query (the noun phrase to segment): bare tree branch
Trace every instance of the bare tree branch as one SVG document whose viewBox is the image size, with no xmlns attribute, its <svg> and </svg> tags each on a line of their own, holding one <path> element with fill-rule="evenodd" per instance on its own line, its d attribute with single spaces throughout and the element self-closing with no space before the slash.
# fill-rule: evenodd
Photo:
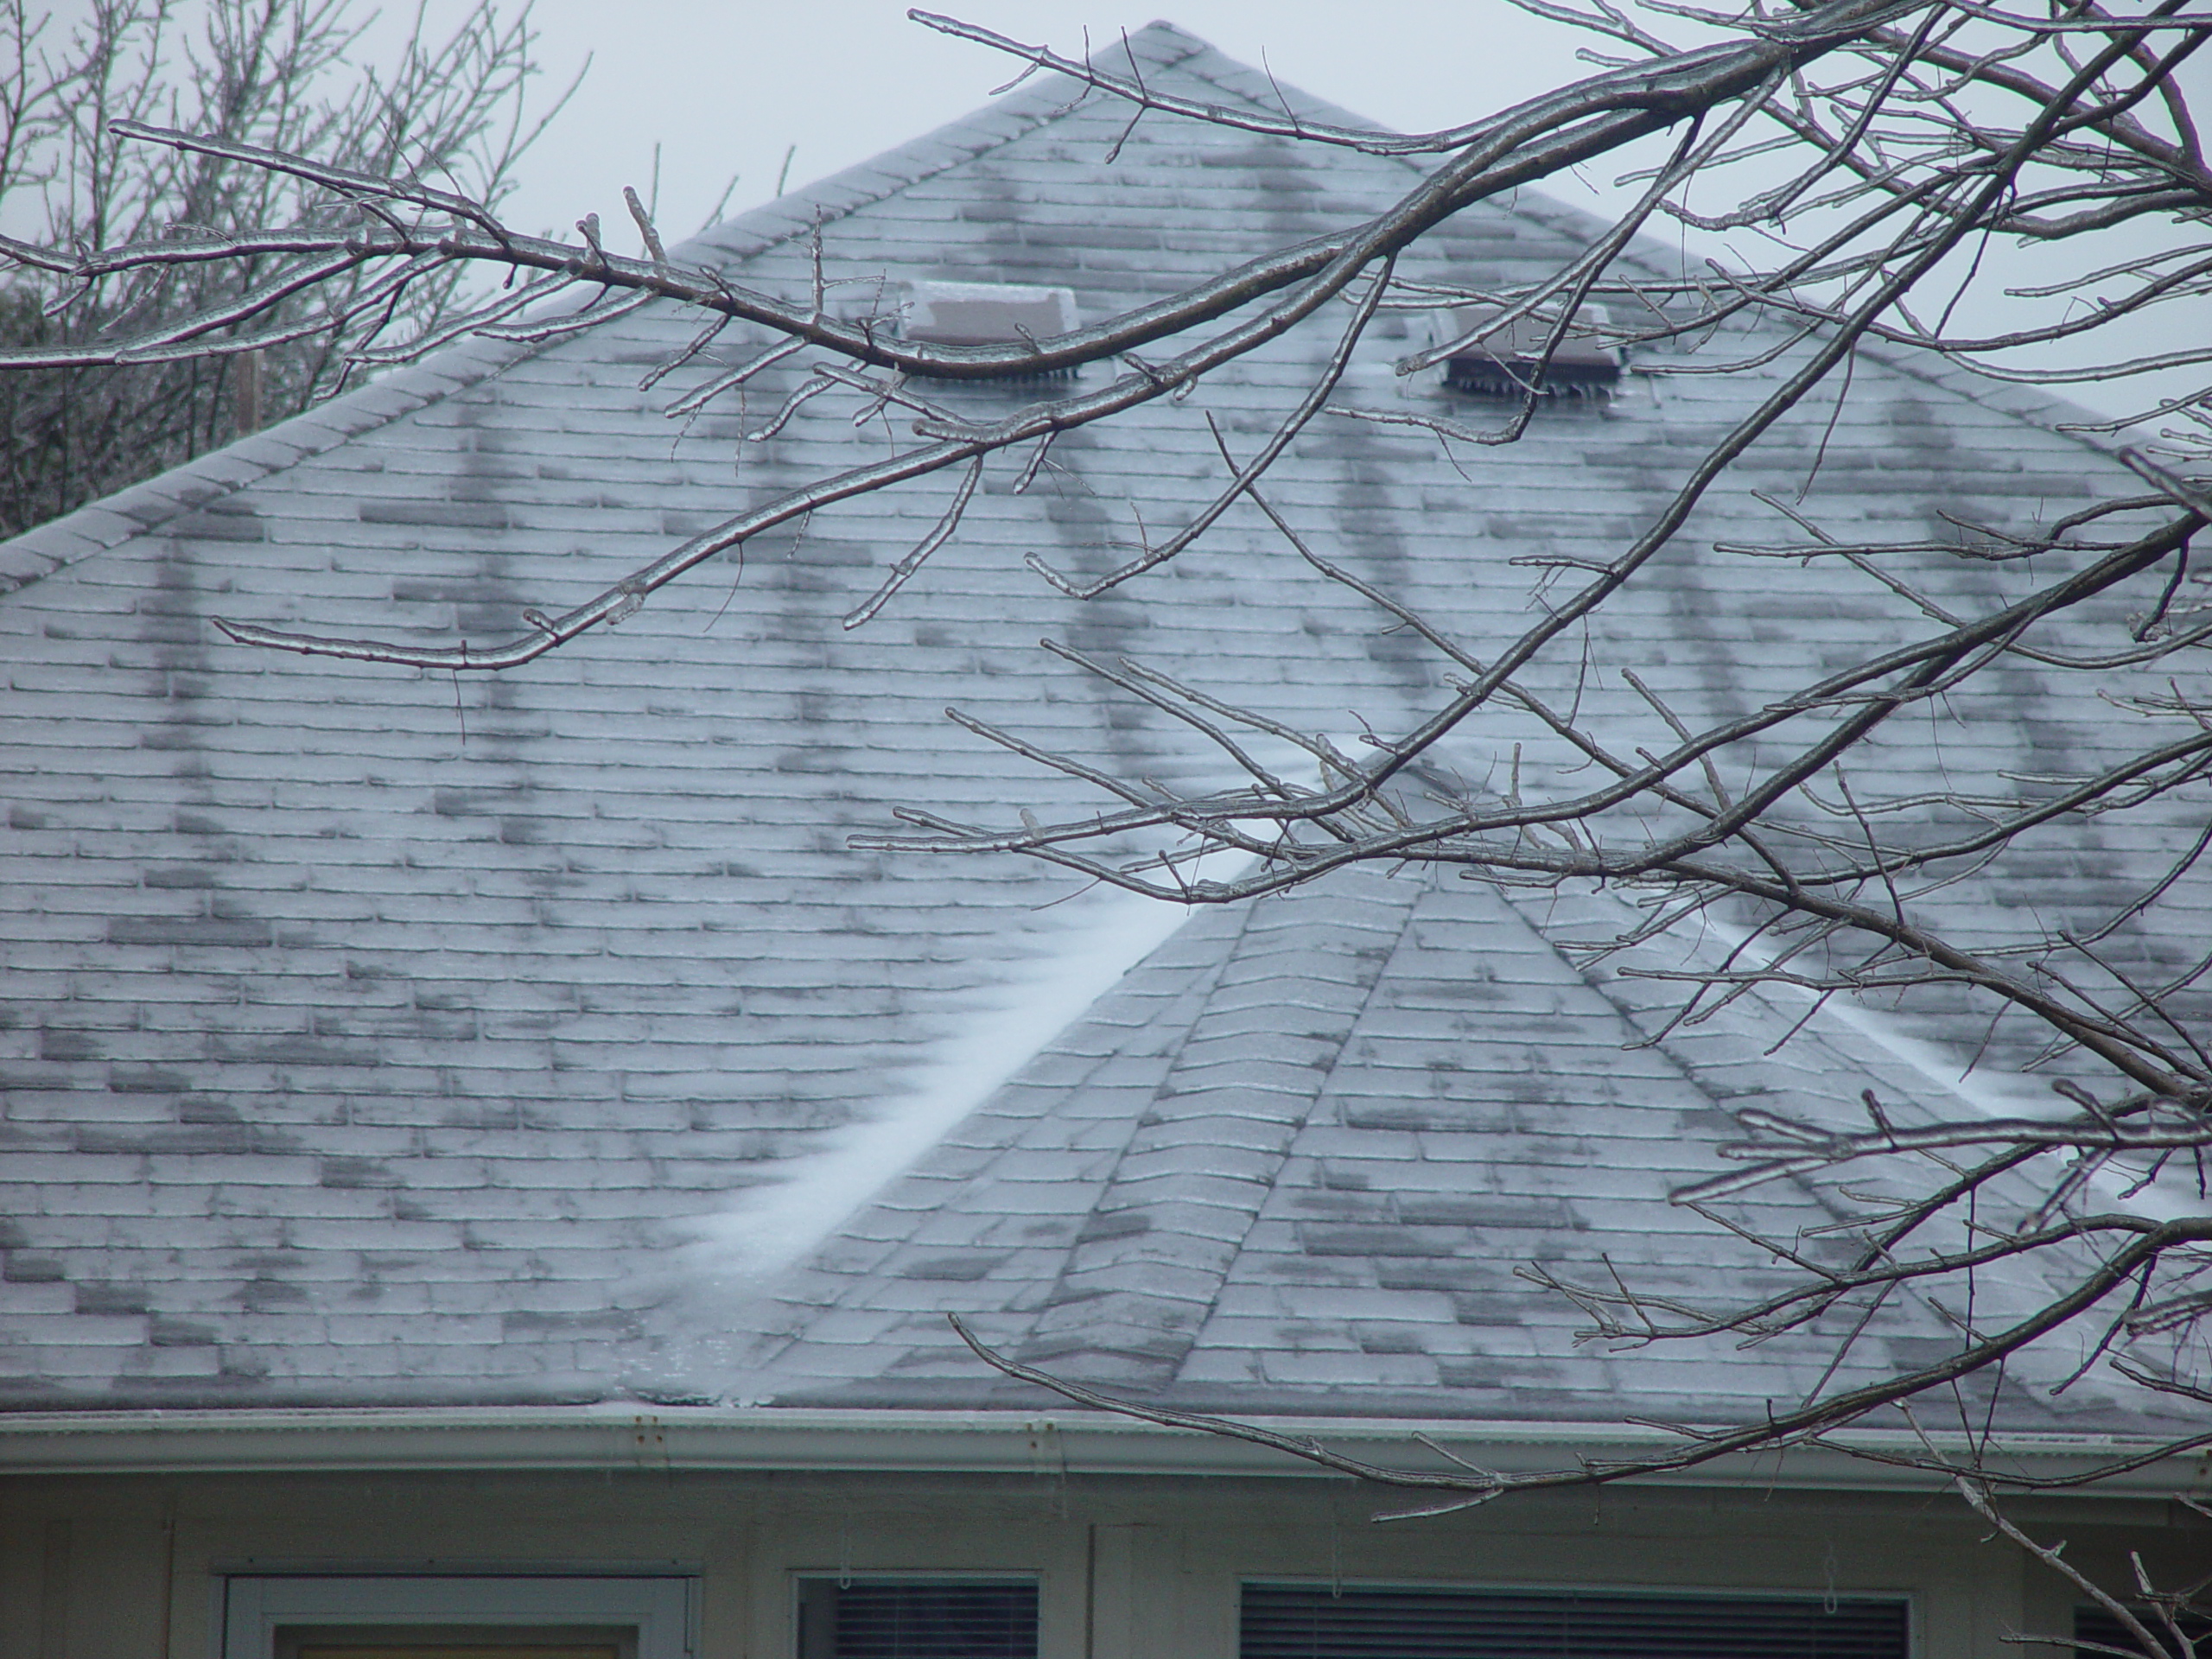
<svg viewBox="0 0 2212 1659">
<path fill-rule="evenodd" d="M 480 642 L 377 637 L 374 619 L 300 630 L 219 622 L 240 644 L 407 667 L 493 672 L 531 662 L 635 609 L 705 563 L 835 505 L 921 486 L 928 504 L 844 625 L 874 621 L 969 528 L 995 467 L 1017 496 L 1057 473 L 1055 443 L 1117 419 L 1166 417 L 1204 382 L 1294 337 L 1308 368 L 1243 444 L 1207 415 L 1213 454 L 1195 503 L 1123 502 L 1136 537 L 1071 569 L 1028 552 L 1027 569 L 1069 600 L 1166 604 L 1147 582 L 1252 511 L 1310 572 L 1370 607 L 1427 665 L 1399 722 L 1341 741 L 1202 673 L 1048 643 L 1052 658 L 1165 720 L 1204 754 L 1173 787 L 1009 720 L 951 712 L 976 737 L 1099 792 L 1101 807 L 965 823 L 918 801 L 888 804 L 910 832 L 856 836 L 857 847 L 910 855 L 1011 854 L 1186 905 L 1246 902 L 1361 864 L 1422 864 L 1518 893 L 1599 894 L 1620 916 L 1577 948 L 1658 1007 L 1644 1039 L 1684 1042 L 1724 1011 L 1770 1004 L 1783 1047 L 1847 1014 L 1935 1023 L 1961 1054 L 2024 1053 L 2066 1104 L 1902 1115 L 1868 1093 L 1866 1127 L 1749 1109 L 1721 1170 L 1672 1196 L 1773 1265 L 1711 1306 L 1618 1274 L 1530 1274 L 1590 1313 L 1592 1341 L 1825 1343 L 1804 1399 L 1755 1421 L 1691 1426 L 1653 1454 L 1536 1473 L 1372 1465 L 1293 1435 L 1123 1400 L 967 1343 L 992 1366 L 1087 1406 L 1236 1438 L 1456 1506 L 1526 1487 L 1611 1482 L 1777 1446 L 1830 1445 L 1936 1471 L 1990 1506 L 1994 1403 L 2034 1355 L 2075 1344 L 2037 1376 L 2197 1401 L 2212 1252 L 2201 1173 L 2212 1135 L 2212 962 L 2199 935 L 2212 803 L 2212 588 L 2193 551 L 2212 518 L 2212 358 L 2186 320 L 2212 293 L 2212 175 L 2177 71 L 2212 38 L 2212 18 L 2177 0 L 2018 10 L 1979 0 L 1838 0 L 1726 16 L 1659 0 L 1630 12 L 1519 0 L 1608 41 L 1609 67 L 1484 118 L 1408 137 L 1174 93 L 1125 51 L 1084 63 L 929 12 L 915 20 L 1127 105 L 1124 146 L 1171 119 L 1417 167 L 1395 199 L 1106 317 L 972 343 L 926 338 L 891 301 L 848 303 L 815 223 L 793 293 L 749 285 L 666 246 L 635 192 L 625 199 L 645 256 L 613 252 L 588 216 L 574 242 L 518 235 L 497 217 L 501 160 L 467 188 L 422 181 L 485 140 L 483 96 L 454 92 L 428 129 L 377 150 L 347 124 L 170 120 L 119 46 L 86 56 L 69 96 L 100 80 L 121 155 L 190 212 L 105 211 L 39 241 L 0 240 L 13 279 L 0 385 L 179 364 L 212 376 L 249 353 L 296 353 L 303 388 L 474 336 L 530 346 L 660 307 L 692 325 L 639 383 L 674 421 L 740 408 L 741 454 L 780 456 L 833 415 L 868 429 L 869 458 L 792 473 L 567 610 L 523 608 L 510 634 Z M 1337 419 L 1360 422 L 1372 442 L 1509 447 L 1555 405 L 1619 376 L 1630 389 L 1735 388 L 1638 521 L 1529 555 L 1525 616 L 1474 630 L 1338 553 L 1270 475 Z M 1867 365 L 1974 388 L 2192 372 L 2088 499 L 2012 524 L 1963 498 L 1891 536 L 1878 518 L 1836 523 L 1814 488 Z M 1866 619 L 1848 641 L 1806 640 L 1785 693 L 1743 702 L 1683 694 L 1634 607 L 1708 554 L 1753 588 L 1805 578 L 1861 583 Z M 1541 268 L 1467 272 L 1433 252 L 1455 215 L 1601 160 L 1628 169 L 1634 199 Z M 1979 899 L 2055 849 L 2091 867 L 2120 842 L 2153 849 L 2082 913 L 2049 917 Z M 1846 1431 L 1938 1392 L 1960 1407 L 1967 1452 L 1883 1449 Z M 0 176 L 66 130 L 55 104 L 1 104 Z M 1786 1181 L 1834 1221 L 1779 1236 L 1740 1196 Z M 1663 260 L 1641 236 L 1655 217 L 1729 238 L 1726 260 Z M 2026 699 L 2095 737 L 2049 761 L 2014 728 Z M 1940 1357 L 1883 1361 L 1873 1338 L 1914 1319 L 1950 1332 Z M 490 31 L 476 60 L 493 90 L 520 76 L 527 36 Z M 1943 734 L 1961 726 L 1997 761 L 1954 766 Z M 1412 318 L 1427 328 L 1376 364 L 1374 337 Z M 275 16 L 272 0 L 223 0 L 239 29 Z M 2146 348 L 2113 343 L 2146 319 L 2179 319 Z M 988 404 L 942 390 L 964 381 L 1020 389 Z M 1678 20 L 1719 38 L 1688 48 L 1665 38 Z M 456 301 L 471 270 L 513 286 Z M 1706 549 L 1700 517 L 1744 505 Z M 1363 408 L 1386 371 L 1403 404 Z M 1990 1389 L 1977 1426 L 1962 1403 L 1967 1381 Z M 2209 1435 L 2108 1464 L 2137 1468 Z"/>
</svg>

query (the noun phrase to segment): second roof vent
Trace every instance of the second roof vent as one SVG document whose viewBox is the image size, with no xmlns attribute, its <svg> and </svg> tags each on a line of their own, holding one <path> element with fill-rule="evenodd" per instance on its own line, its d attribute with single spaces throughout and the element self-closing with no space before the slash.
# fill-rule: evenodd
<svg viewBox="0 0 2212 1659">
<path fill-rule="evenodd" d="M 1479 396 L 1520 398 L 1533 386 L 1540 396 L 1605 399 L 1621 378 L 1623 357 L 1618 349 L 1603 342 L 1609 319 L 1599 307 L 1581 308 L 1540 374 L 1538 365 L 1557 316 L 1524 315 L 1486 331 L 1484 325 L 1503 315 L 1503 307 L 1467 305 L 1439 314 L 1436 326 L 1440 340 L 1465 340 L 1467 343 L 1446 360 L 1446 383 L 1453 389 Z"/>
</svg>

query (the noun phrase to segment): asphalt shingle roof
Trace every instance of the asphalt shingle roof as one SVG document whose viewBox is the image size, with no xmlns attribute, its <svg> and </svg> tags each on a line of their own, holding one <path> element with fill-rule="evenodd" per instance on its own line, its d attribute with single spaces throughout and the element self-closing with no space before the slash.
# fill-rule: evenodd
<svg viewBox="0 0 2212 1659">
<path fill-rule="evenodd" d="M 1838 1122 L 1870 1085 L 1910 1116 L 1963 1103 L 1850 1021 L 1818 1018 L 1749 1076 L 1734 1065 L 1801 1023 L 1803 1010 L 1770 998 L 1739 1006 L 1685 1043 L 1642 1041 L 1658 1027 L 1635 978 L 1577 967 L 1503 894 L 1443 876 L 1365 874 L 1192 920 L 798 1268 L 777 1281 L 748 1344 L 713 1326 L 669 1372 L 671 1388 L 738 1376 L 760 1402 L 808 1406 L 1008 1406 L 1034 1395 L 980 1370 L 943 1315 L 958 1313 L 983 1340 L 1027 1363 L 1180 1410 L 1599 1423 L 1634 1408 L 1687 1421 L 1738 1421 L 1804 1397 L 1827 1370 L 1846 1313 L 1740 1358 L 1736 1336 L 1640 1349 L 1576 1343 L 1587 1315 L 1522 1272 L 1529 1263 L 1603 1290 L 1614 1274 L 1653 1296 L 1713 1308 L 1783 1284 L 1771 1255 L 1667 1199 L 1713 1170 L 1713 1141 L 1736 1135 L 1731 1098 Z M 1925 1360 L 1955 1339 L 1937 1313 L 1901 1307 L 1837 1374 L 1847 1383 Z M 1739 1223 L 1819 1257 L 1840 1248 L 1801 1232 L 1837 1217 L 1807 1189 L 1778 1183 L 1726 1208 Z M 2063 1408 L 2011 1402 L 2017 1427 L 2108 1425 L 2113 1402 L 2093 1390 Z M 1986 1324 L 2049 1287 L 2026 1273 L 1981 1285 Z M 733 1298 L 709 1274 L 694 1296 L 726 1307 Z M 1602 898 L 1577 907 L 1581 923 L 1605 920 Z"/>
<path fill-rule="evenodd" d="M 1437 874 L 1351 875 L 1244 910 L 1160 920 L 1017 861 L 895 859 L 847 848 L 903 802 L 970 816 L 1090 810 L 1089 794 L 943 721 L 946 703 L 1134 776 L 1212 777 L 1189 735 L 1036 655 L 1040 632 L 1107 658 L 1130 653 L 1314 729 L 1387 728 L 1436 696 L 1441 665 L 1242 516 L 1147 587 L 1077 605 L 1037 582 L 1020 556 L 1102 572 L 1138 529 L 1188 514 L 1217 487 L 1205 415 L 1247 448 L 1300 393 L 1328 342 L 1293 334 L 1173 405 L 1064 436 L 1038 490 L 995 467 L 953 543 L 868 628 L 838 622 L 942 512 L 949 480 L 841 505 L 518 672 L 467 682 L 226 646 L 208 619 L 479 638 L 582 600 L 681 537 L 884 442 L 823 398 L 767 446 L 736 440 L 798 382 L 794 369 L 682 426 L 661 405 L 761 343 L 741 331 L 650 393 L 638 384 L 696 325 L 657 306 L 537 346 L 472 343 L 1 548 L 7 797 L 0 933 L 0 1400 L 16 1407 L 591 1400 L 636 1393 L 845 1404 L 958 1404 L 1011 1397 L 950 1338 L 947 1308 L 1028 1357 L 1166 1397 L 1231 1409 L 1579 1419 L 1775 1397 L 1807 1381 L 1805 1352 L 1719 1347 L 1636 1363 L 1572 1346 L 1575 1310 L 1512 1275 L 1516 1262 L 1626 1261 L 1686 1293 L 1760 1264 L 1664 1201 L 1668 1186 L 1707 1173 L 1735 1104 L 1845 1111 L 1864 1086 L 1937 1111 L 1944 1084 L 1833 1021 L 1764 1056 L 1801 1012 L 1759 998 L 1650 1047 L 1658 989 L 1561 954 L 1561 929 L 1618 923 L 1609 898 L 1522 902 Z M 930 276 L 1067 283 L 1095 318 L 1376 207 L 1413 177 L 1403 166 L 1149 116 L 1121 144 L 1125 112 L 1046 85 L 710 233 L 682 254 L 802 293 L 817 222 L 833 280 Z M 1528 561 L 1632 534 L 1777 366 L 1741 378 L 1646 373 L 1611 407 L 1548 410 L 1518 446 L 1471 455 L 1350 422 L 1315 429 L 1274 473 L 1270 498 L 1351 566 L 1479 645 L 1523 626 Z M 2017 524 L 2125 479 L 2006 391 L 1873 353 L 1834 423 L 1806 507 L 1840 533 L 1948 535 L 1943 511 Z M 1895 626 L 1878 589 L 1840 568 L 1789 573 L 1712 550 L 1775 534 L 1773 514 L 1736 493 L 1707 507 L 1662 580 L 1624 594 L 1591 635 L 1594 661 L 1632 660 L 1693 721 L 1757 705 L 1815 658 L 1846 662 Z M 2027 859 L 2024 896 L 1936 899 L 1978 926 L 2094 911 L 2157 856 L 2155 822 Z M 2025 670 L 1994 691 L 2032 711 L 2004 741 L 1889 757 L 1969 788 L 2099 753 L 2102 707 L 2051 702 Z M 1534 275 L 1587 232 L 1579 216 L 1529 194 L 1460 215 L 1421 259 L 1501 282 Z M 745 1218 L 916 1121 L 928 1096 L 927 1149 L 887 1188 L 857 1176 L 780 1253 L 746 1243 Z M 1272 87 L 1160 25 L 1134 41 L 1147 76 L 1191 94 L 1272 106 Z M 1745 485 L 1796 493 L 1831 410 L 1794 415 L 1750 459 Z M 1113 988 L 1046 1020 L 1034 983 L 1087 960 Z M 1986 601 L 2009 573 L 1940 565 L 1936 597 Z M 1592 676 L 1586 707 L 1664 729 L 1617 679 Z M 1399 397 L 1384 340 L 1351 378 L 1362 402 Z M 1826 1214 L 1793 1188 L 1757 1199 L 1777 1227 Z M 1524 734 L 1457 757 L 1478 783 Z M 990 1020 L 1003 1065 L 958 1059 Z M 946 402 L 988 410 L 1005 390 L 943 387 Z M 1544 787 L 1549 752 L 1529 736 L 1529 787 Z"/>
</svg>

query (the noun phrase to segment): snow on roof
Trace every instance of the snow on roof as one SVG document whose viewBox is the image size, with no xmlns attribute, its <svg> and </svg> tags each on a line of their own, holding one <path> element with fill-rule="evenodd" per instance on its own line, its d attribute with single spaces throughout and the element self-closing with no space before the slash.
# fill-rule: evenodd
<svg viewBox="0 0 2212 1659">
<path fill-rule="evenodd" d="M 691 1253 L 695 1270 L 759 1284 L 819 1247 L 887 1185 L 982 1108 L 1058 1033 L 1071 1025 L 1185 922 L 1185 911 L 1109 889 L 1058 912 L 1064 930 L 1040 941 L 1043 954 L 1022 962 L 925 1054 L 900 1090 L 879 1103 L 879 1109 L 821 1137 L 821 1145 L 795 1153 L 782 1179 L 747 1192 L 726 1212 L 703 1219 L 699 1230 L 704 1248 Z"/>
<path fill-rule="evenodd" d="M 1040 633 L 1103 656 L 1136 655 L 1315 730 L 1403 717 L 1441 683 L 1420 647 L 1238 517 L 1150 587 L 1078 605 L 1034 579 L 1020 556 L 1102 570 L 1138 496 L 1156 524 L 1211 494 L 1206 411 L 1236 438 L 1271 421 L 1326 347 L 1293 335 L 1169 405 L 1063 437 L 1045 484 L 1020 498 L 992 471 L 955 541 L 867 628 L 837 623 L 944 510 L 940 484 L 828 510 L 521 671 L 466 682 L 228 646 L 209 617 L 475 636 L 575 602 L 677 538 L 882 440 L 817 402 L 774 445 L 740 447 L 735 408 L 677 427 L 658 410 L 717 365 L 638 385 L 695 325 L 652 307 L 537 347 L 467 346 L 2 547 L 9 908 L 0 917 L 0 1401 L 14 1407 L 531 1402 L 671 1395 L 924 1406 L 1007 1397 L 944 1328 L 947 1307 L 1029 1357 L 1217 1408 L 1463 1417 L 1588 1414 L 1786 1393 L 1802 1357 L 1726 1348 L 1645 1365 L 1572 1349 L 1573 1313 L 1511 1275 L 1529 1257 L 1570 1266 L 1600 1244 L 1690 1287 L 1726 1253 L 1663 1201 L 1747 1101 L 1826 1111 L 1873 1084 L 1904 1103 L 1942 1093 L 1880 1046 L 1815 1029 L 1771 1061 L 1760 1052 L 1797 1017 L 1749 997 L 1714 1025 L 1639 1049 L 1649 987 L 1576 967 L 1557 947 L 1563 911 L 1426 876 L 1354 875 L 1237 912 L 1052 908 L 1067 883 L 1018 860 L 898 860 L 847 847 L 906 802 L 958 816 L 1089 810 L 1090 797 L 944 722 L 947 703 L 1134 776 L 1212 776 L 1187 736 L 1039 656 Z M 1148 115 L 1121 144 L 1127 113 L 1048 83 L 707 235 L 683 254 L 803 292 L 817 221 L 832 277 L 1064 285 L 1097 318 L 1375 207 L 1411 177 L 1403 165 Z M 1315 429 L 1276 469 L 1272 497 L 1352 565 L 1477 641 L 1518 626 L 1526 558 L 1617 541 L 1747 395 L 1736 380 L 1644 374 L 1612 405 L 1547 410 L 1518 446 L 1468 455 L 1347 422 Z M 1936 524 L 1942 507 L 2014 523 L 2121 475 L 2014 398 L 1871 353 L 1828 441 L 1811 503 L 1838 525 Z M 1713 504 L 1664 582 L 1624 596 L 1593 640 L 1668 641 L 1656 689 L 1694 720 L 1757 703 L 1812 653 L 1856 652 L 1887 622 L 1847 572 L 1749 572 L 1709 547 L 1769 532 L 1767 511 L 1744 495 Z M 1580 217 L 1530 194 L 1460 214 L 1419 258 L 1503 282 L 1533 274 L 1586 233 Z M 2088 850 L 2024 866 L 2040 903 L 2088 906 L 2156 854 L 2156 828 L 2113 826 Z M 1174 29 L 1134 37 L 1148 81 L 1274 108 L 1272 85 Z M 2008 749 L 1944 754 L 1961 779 L 2062 768 L 2101 740 L 2084 720 L 2050 710 Z M 1796 492 L 1826 405 L 1761 446 L 1746 482 Z M 1354 372 L 1360 398 L 1397 397 L 1385 340 Z M 949 385 L 934 395 L 986 408 L 1008 391 Z M 794 384 L 768 374 L 753 418 Z"/>
</svg>

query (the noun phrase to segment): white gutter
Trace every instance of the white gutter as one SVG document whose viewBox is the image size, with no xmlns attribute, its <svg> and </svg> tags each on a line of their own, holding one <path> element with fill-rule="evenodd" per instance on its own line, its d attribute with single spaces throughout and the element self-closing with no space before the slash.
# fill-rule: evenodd
<svg viewBox="0 0 2212 1659">
<path fill-rule="evenodd" d="M 618 1469 L 1325 1478 L 1325 1471 L 1263 1446 L 1105 1415 L 982 1412 L 590 1407 L 0 1413 L 0 1474 Z M 1421 1434 L 1480 1467 L 1520 1472 L 1649 1452 L 1681 1443 L 1666 1432 L 1607 1425 L 1484 1425 L 1448 1421 L 1253 1419 L 1254 1422 L 1381 1464 L 1440 1469 L 1448 1465 L 1414 1440 Z M 1884 1491 L 1935 1490 L 1941 1478 L 1820 1446 L 1733 1458 L 1647 1482 L 1703 1487 Z M 1996 1465 L 2037 1478 L 2063 1477 L 2154 1449 L 2154 1443 L 2115 1436 L 2009 1436 Z M 2164 1459 L 2085 1489 L 2098 1496 L 2161 1498 L 2212 1484 L 2212 1452 Z M 1910 1454 L 1923 1448 L 1910 1435 L 1854 1430 L 1850 1439 L 1870 1451 Z"/>
</svg>

